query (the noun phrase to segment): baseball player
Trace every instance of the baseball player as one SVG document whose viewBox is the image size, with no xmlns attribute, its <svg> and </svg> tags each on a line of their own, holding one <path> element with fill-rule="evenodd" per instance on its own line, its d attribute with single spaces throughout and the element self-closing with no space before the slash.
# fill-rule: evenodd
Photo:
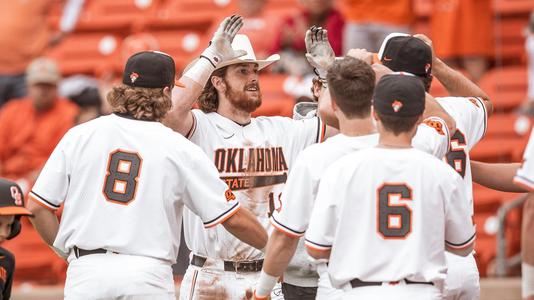
<svg viewBox="0 0 534 300">
<path fill-rule="evenodd" d="M 523 164 L 516 163 L 500 164 L 493 164 L 471 161 L 473 181 L 492 189 L 508 192 L 530 192 L 523 207 L 523 218 L 521 242 L 522 265 L 522 295 L 524 300 L 534 300 L 534 240 L 531 235 L 534 229 L 534 156 L 534 131 L 532 131 L 529 141 L 524 153 Z"/>
<path fill-rule="evenodd" d="M 412 147 L 412 139 L 416 132 L 425 106 L 425 90 L 420 80 L 413 76 L 394 74 L 382 77 L 375 89 L 373 100 L 373 117 L 376 121 L 379 134 L 378 146 L 349 154 L 332 164 L 322 176 L 306 236 L 306 244 L 309 255 L 317 259 L 329 259 L 328 272 L 334 287 L 344 289 L 343 299 L 441 299 L 440 286 L 445 278 L 446 268 L 444 253 L 446 249 L 461 255 L 468 255 L 472 250 L 475 234 L 475 229 L 469 217 L 468 203 L 463 191 L 461 178 L 443 162 L 436 158 Z"/>
<path fill-rule="evenodd" d="M 23 193 L 21 189 L 16 183 L 9 180 L 0 178 L 0 243 L 14 238 L 21 232 L 21 222 L 20 220 L 22 216 L 33 216 L 31 212 L 25 208 L 24 204 Z M 12 253 L 0 246 L 0 300 L 6 300 L 10 299 L 13 280 L 13 276 L 15 267 L 15 259 Z"/>
<path fill-rule="evenodd" d="M 260 299 L 268 294 L 272 287 L 285 270 L 282 287 L 285 299 L 335 299 L 341 297 L 341 291 L 331 288 L 325 264 L 319 264 L 319 279 L 313 263 L 308 259 L 303 244 L 299 239 L 308 227 L 309 217 L 314 204 L 320 177 L 328 166 L 343 155 L 377 145 L 378 141 L 375 125 L 371 118 L 371 103 L 375 80 L 375 73 L 370 65 L 359 59 L 346 57 L 333 62 L 324 81 L 328 83 L 323 87 L 319 85 L 321 103 L 331 103 L 335 114 L 336 123 L 339 123 L 340 133 L 320 144 L 311 146 L 302 151 L 290 172 L 287 183 L 282 194 L 280 210 L 274 212 L 271 218 L 271 222 L 277 230 L 272 231 L 268 245 L 263 270 L 255 291 L 255 298 Z M 444 121 L 437 118 L 430 118 L 419 126 L 414 142 L 415 147 L 441 158 L 448 150 L 449 137 L 447 127 Z M 314 61 L 324 61 L 329 54 L 333 57 L 329 44 L 324 30 L 311 28 L 307 33 L 307 45 L 311 55 L 317 56 Z M 326 109 L 319 108 L 320 112 L 325 115 Z M 324 120 L 333 120 L 325 117 Z"/>
<path fill-rule="evenodd" d="M 473 202 L 471 172 L 469 152 L 483 137 L 487 128 L 487 119 L 493 108 L 488 96 L 481 89 L 458 72 L 449 67 L 434 55 L 431 42 L 425 35 L 418 35 L 414 37 L 404 34 L 392 33 L 385 39 L 378 55 L 383 64 L 394 71 L 405 71 L 417 75 L 423 82 L 427 91 L 429 90 L 433 77 L 437 77 L 452 97 L 436 98 L 437 102 L 456 120 L 456 130 L 451 138 L 450 149 L 445 158 L 446 162 L 463 177 L 465 192 L 471 208 L 471 216 L 473 212 Z M 448 273 L 444 299 L 478 299 L 480 292 L 478 269 L 473 255 L 464 258 L 447 252 Z"/>
<path fill-rule="evenodd" d="M 175 84 L 175 63 L 171 57 L 161 52 L 146 51 L 135 54 L 128 59 L 124 71 L 122 85 L 113 88 L 107 96 L 113 114 L 96 119 L 75 127 L 64 136 L 46 163 L 29 196 L 32 201 L 28 207 L 36 217 L 31 221 L 43 239 L 65 257 L 69 263 L 65 288 L 65 299 L 175 299 L 171 265 L 175 263 L 179 248 L 183 206 L 198 215 L 207 231 L 215 231 L 218 223 L 244 241 L 259 249 L 265 246 L 267 234 L 255 218 L 235 200 L 233 193 L 217 176 L 217 170 L 197 146 L 159 122 L 171 107 L 171 91 Z M 64 203 L 61 223 L 54 212 Z"/>
<path fill-rule="evenodd" d="M 187 87 L 180 98 L 173 103 L 173 110 L 169 115 L 167 123 L 172 128 L 184 134 L 210 157 L 218 170 L 220 178 L 231 188 L 239 202 L 253 212 L 265 229 L 269 229 L 269 217 L 278 202 L 289 171 L 298 153 L 307 146 L 322 141 L 326 133 L 326 125 L 317 117 L 298 121 L 282 117 L 266 117 L 252 118 L 251 113 L 261 105 L 261 93 L 258 75 L 259 71 L 278 60 L 279 55 L 273 55 L 265 59 L 256 58 L 248 37 L 241 35 L 234 36 L 242 24 L 242 17 L 232 16 L 223 22 L 215 34 L 210 45 L 185 73 L 181 79 Z M 260 273 L 263 262 L 263 253 L 243 243 L 219 229 L 205 231 L 199 218 L 187 211 L 184 215 L 185 240 L 192 252 L 190 265 L 183 279 L 180 291 L 180 299 L 220 298 L 231 299 L 241 299 L 245 297 L 245 290 L 254 285 Z M 191 110 L 192 103 L 196 100 L 200 109 Z"/>
</svg>

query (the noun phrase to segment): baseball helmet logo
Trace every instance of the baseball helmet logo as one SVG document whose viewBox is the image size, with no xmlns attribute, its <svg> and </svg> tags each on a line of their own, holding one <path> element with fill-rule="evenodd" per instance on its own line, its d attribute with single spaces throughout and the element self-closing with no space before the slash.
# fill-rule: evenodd
<svg viewBox="0 0 534 300">
<path fill-rule="evenodd" d="M 135 81 L 139 78 L 139 74 L 135 72 L 132 72 L 130 75 L 130 79 L 132 84 L 136 82 Z"/>
<path fill-rule="evenodd" d="M 392 107 L 394 111 L 395 112 L 399 112 L 402 107 L 403 107 L 403 103 L 401 101 L 397 100 L 396 100 L 392 103 Z"/>
<path fill-rule="evenodd" d="M 20 206 L 24 205 L 23 204 L 22 199 L 22 195 L 16 186 L 12 186 L 10 187 L 11 195 L 14 200 L 15 205 Z"/>
</svg>

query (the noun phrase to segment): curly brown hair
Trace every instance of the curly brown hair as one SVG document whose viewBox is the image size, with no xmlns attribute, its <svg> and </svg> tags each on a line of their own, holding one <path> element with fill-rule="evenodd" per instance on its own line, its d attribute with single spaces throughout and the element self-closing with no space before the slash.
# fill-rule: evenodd
<svg viewBox="0 0 534 300">
<path fill-rule="evenodd" d="M 114 113 L 126 114 L 131 116 L 136 119 L 155 121 L 161 121 L 171 108 L 172 104 L 170 93 L 164 93 L 164 88 L 150 88 L 132 87 L 125 85 L 120 85 L 113 88 L 107 95 L 107 100 L 111 107 Z"/>
<path fill-rule="evenodd" d="M 197 100 L 198 105 L 201 110 L 205 113 L 216 112 L 218 108 L 219 102 L 218 92 L 211 82 L 211 78 L 215 76 L 220 77 L 224 79 L 226 74 L 228 67 L 224 67 L 214 71 L 207 82 L 201 94 Z"/>
</svg>

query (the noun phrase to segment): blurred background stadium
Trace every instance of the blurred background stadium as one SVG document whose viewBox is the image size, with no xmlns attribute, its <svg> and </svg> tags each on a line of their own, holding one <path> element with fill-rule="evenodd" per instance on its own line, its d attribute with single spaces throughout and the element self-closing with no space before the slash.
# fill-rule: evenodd
<svg viewBox="0 0 534 300">
<path fill-rule="evenodd" d="M 377 52 L 384 33 L 395 31 L 426 34 L 432 39 L 438 55 L 476 81 L 492 99 L 496 113 L 490 118 L 487 135 L 472 151 L 472 159 L 487 162 L 520 162 L 530 132 L 534 107 L 529 96 L 529 51 L 534 53 L 534 42 L 529 46 L 531 32 L 529 20 L 534 6 L 534 0 L 221 0 L 87 0 L 83 1 L 37 0 L 0 0 L 0 51 L 4 58 L 0 60 L 0 77 L 24 79 L 24 69 L 35 57 L 46 56 L 56 61 L 63 78 L 58 87 L 63 101 L 71 101 L 79 107 L 78 123 L 109 112 L 104 99 L 109 88 L 121 80 L 123 64 L 130 55 L 138 51 L 152 49 L 162 51 L 174 56 L 179 72 L 205 48 L 217 24 L 225 16 L 237 13 L 246 17 L 243 32 L 250 36 L 257 54 L 261 59 L 273 53 L 282 54 L 282 61 L 260 75 L 260 85 L 263 95 L 263 104 L 254 115 L 276 115 L 291 116 L 293 105 L 299 101 L 309 101 L 312 74 L 304 61 L 304 31 L 309 25 L 317 24 L 328 28 L 330 41 L 339 57 L 346 49 L 360 47 Z M 493 191 L 474 184 L 475 221 L 478 229 L 476 257 L 482 279 L 482 299 L 520 299 L 520 239 L 522 195 Z M 66 266 L 41 240 L 31 225 L 25 221 L 22 233 L 18 238 L 2 244 L 16 255 L 14 299 L 61 299 Z M 0 168 L 0 176 L 16 179 L 28 189 L 43 162 L 38 162 L 26 175 L 16 176 Z M 184 247 L 175 270 L 177 286 L 187 263 L 187 251 Z M 434 96 L 446 96 L 446 90 L 435 79 L 431 92 Z M 0 143 L 0 166 L 8 146 L 3 139 Z M 55 144 L 50 141 L 49 149 L 40 154 L 44 161 Z M 0 125 L 0 137 L 8 131 Z M 47 131 L 36 127 L 42 137 Z M 343 35 L 350 28 L 353 33 Z"/>
</svg>

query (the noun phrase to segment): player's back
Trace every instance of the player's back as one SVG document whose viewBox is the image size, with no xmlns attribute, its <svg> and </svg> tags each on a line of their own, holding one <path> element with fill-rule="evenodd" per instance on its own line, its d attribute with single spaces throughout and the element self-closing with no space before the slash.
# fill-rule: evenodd
<svg viewBox="0 0 534 300">
<path fill-rule="evenodd" d="M 337 161 L 327 172 L 321 181 L 321 186 L 316 202 L 322 201 L 327 197 L 335 197 L 335 213 L 339 220 L 335 234 L 329 268 L 333 284 L 338 287 L 355 278 L 365 281 L 395 281 L 406 279 L 423 282 L 438 281 L 445 278 L 445 212 L 451 195 L 460 193 L 456 184 L 461 180 L 446 164 L 432 156 L 416 149 L 390 149 L 375 147 L 350 154 Z M 335 194 L 327 196 L 323 184 L 330 187 Z"/>
<path fill-rule="evenodd" d="M 185 170 L 190 170 L 202 153 L 197 147 L 178 134 L 158 122 L 142 121 L 122 117 L 112 114 L 78 126 L 70 130 L 60 144 L 60 149 L 68 159 L 63 162 L 70 164 L 66 167 L 68 174 L 57 174 L 71 177 L 59 233 L 55 243 L 60 248 L 70 249 L 74 246 L 84 249 L 92 249 L 103 248 L 124 254 L 139 255 L 166 259 L 172 262 L 176 259 L 179 241 L 183 200 L 185 196 L 183 186 L 187 183 L 188 177 Z"/>
</svg>

